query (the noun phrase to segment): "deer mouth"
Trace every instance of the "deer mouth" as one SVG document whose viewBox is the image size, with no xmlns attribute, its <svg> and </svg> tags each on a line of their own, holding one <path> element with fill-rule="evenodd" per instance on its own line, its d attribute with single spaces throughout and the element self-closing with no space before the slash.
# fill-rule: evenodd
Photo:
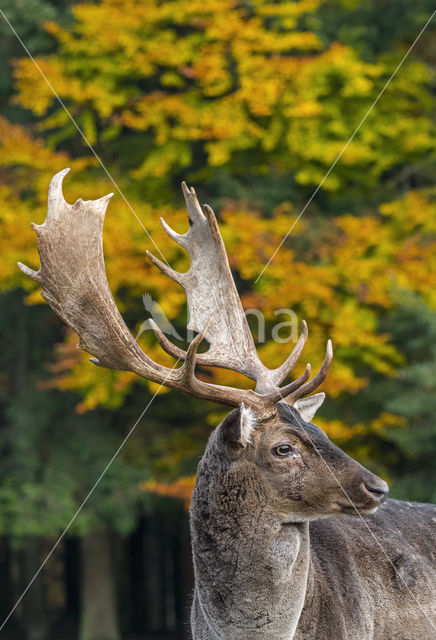
<svg viewBox="0 0 436 640">
<path fill-rule="evenodd" d="M 357 516 L 362 515 L 370 515 L 374 513 L 380 505 L 380 503 L 375 505 L 374 504 L 370 505 L 361 505 L 347 504 L 339 502 L 335 502 L 335 506 L 339 507 L 341 513 L 349 515 Z"/>
</svg>

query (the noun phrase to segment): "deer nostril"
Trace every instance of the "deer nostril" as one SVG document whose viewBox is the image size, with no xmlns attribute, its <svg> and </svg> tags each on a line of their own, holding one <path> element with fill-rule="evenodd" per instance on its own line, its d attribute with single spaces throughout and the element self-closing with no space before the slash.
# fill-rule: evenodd
<svg viewBox="0 0 436 640">
<path fill-rule="evenodd" d="M 384 502 L 387 498 L 389 492 L 389 488 L 386 482 L 382 480 L 378 480 L 377 482 L 373 481 L 363 481 L 362 483 L 365 489 L 369 494 L 380 502 Z"/>
</svg>

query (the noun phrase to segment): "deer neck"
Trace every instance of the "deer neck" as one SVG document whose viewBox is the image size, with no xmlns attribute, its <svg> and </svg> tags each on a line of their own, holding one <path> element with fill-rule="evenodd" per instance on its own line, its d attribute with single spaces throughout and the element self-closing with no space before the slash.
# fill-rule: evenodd
<svg viewBox="0 0 436 640">
<path fill-rule="evenodd" d="M 231 465 L 216 457 L 209 461 L 206 455 L 200 466 L 191 508 L 191 526 L 196 589 L 192 616 L 193 628 L 199 630 L 193 638 L 224 638 L 234 640 L 292 640 L 304 604 L 310 563 L 309 527 L 307 523 L 286 524 L 283 517 L 269 509 L 268 500 L 252 473 L 245 473 L 243 468 L 232 469 Z"/>
</svg>

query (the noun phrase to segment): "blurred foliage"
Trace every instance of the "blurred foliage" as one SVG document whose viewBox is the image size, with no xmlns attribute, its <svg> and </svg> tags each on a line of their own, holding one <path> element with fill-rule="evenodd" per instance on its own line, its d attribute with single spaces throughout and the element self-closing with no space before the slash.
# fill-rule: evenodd
<svg viewBox="0 0 436 640">
<path fill-rule="evenodd" d="M 393 328 L 392 339 L 397 345 L 401 345 L 408 362 L 392 379 L 384 380 L 374 389 L 373 396 L 378 405 L 384 404 L 388 410 L 402 417 L 409 428 L 390 430 L 385 434 L 387 445 L 388 463 L 397 468 L 396 491 L 411 500 L 423 500 L 436 502 L 436 489 L 434 479 L 434 452 L 436 448 L 436 431 L 434 427 L 434 418 L 436 411 L 436 397 L 435 393 L 436 379 L 436 315 L 415 295 L 403 293 L 399 298 L 397 307 L 393 309 L 387 320 Z"/>
<path fill-rule="evenodd" d="M 70 2 L 66 0 L 3 0 L 1 8 L 12 26 L 31 54 L 35 53 L 39 54 L 46 53 L 54 50 L 56 45 L 55 39 L 50 35 L 45 27 L 46 21 L 55 21 L 66 26 L 71 22 L 72 16 L 69 9 Z M 11 65 L 13 60 L 24 55 L 23 47 L 5 20 L 1 16 L 0 23 L 0 58 L 4 62 L 0 67 L 0 108 L 3 113 L 13 118 L 27 120 L 25 112 L 18 109 L 16 105 L 10 104 L 10 96 L 13 89 L 13 81 L 11 71 Z"/>
<path fill-rule="evenodd" d="M 159 191 L 162 199 L 172 197 L 173 178 L 186 171 L 197 183 L 212 175 L 216 167 L 225 167 L 233 175 L 241 175 L 244 180 L 269 173 L 272 164 L 280 172 L 292 172 L 296 184 L 317 186 L 399 61 L 401 52 L 385 60 L 365 62 L 352 47 L 339 41 L 323 43 L 321 37 L 312 30 L 298 26 L 306 14 L 315 15 L 323 0 L 301 0 L 297 2 L 210 0 L 195 3 L 191 0 L 147 1 L 106 0 L 98 4 L 79 4 L 72 9 L 76 20 L 71 29 L 50 21 L 46 28 L 59 42 L 58 52 L 37 59 L 43 71 L 82 128 L 88 140 L 111 158 L 121 153 L 117 163 L 125 178 L 136 183 L 137 193 L 149 199 Z M 428 85 L 434 81 L 431 67 L 415 59 L 406 62 L 401 74 L 393 78 L 390 88 L 368 117 L 324 185 L 326 191 L 375 188 L 383 174 L 403 162 L 427 165 L 434 158 L 433 96 Z M 23 58 L 16 64 L 17 102 L 42 117 L 39 126 L 52 144 L 77 136 L 76 130 L 46 83 L 42 82 L 31 60 Z"/>
<path fill-rule="evenodd" d="M 194 182 L 201 199 L 207 198 L 218 210 L 221 229 L 245 308 L 260 308 L 265 314 L 269 339 L 279 309 L 290 308 L 309 322 L 310 336 L 304 358 L 319 367 L 326 339 L 332 336 L 336 359 L 324 387 L 329 396 L 318 423 L 344 448 L 394 482 L 395 495 L 420 499 L 435 499 L 428 486 L 432 470 L 429 450 L 435 438 L 431 394 L 435 382 L 434 357 L 436 252 L 435 153 L 435 31 L 429 29 L 389 86 L 343 154 L 301 220 L 256 285 L 255 280 L 369 108 L 431 12 L 430 2 L 404 3 L 404 16 L 392 0 L 268 2 L 264 0 L 143 1 L 110 0 L 72 5 L 33 0 L 25 17 L 11 4 L 4 11 L 35 54 L 40 67 L 112 174 L 149 236 L 118 193 L 110 205 L 103 235 L 109 283 L 130 329 L 136 335 L 146 317 L 141 295 L 150 293 L 183 337 L 187 313 L 184 292 L 144 260 L 146 248 L 164 257 L 181 272 L 189 267 L 189 258 L 165 236 L 158 221 L 161 215 L 179 232 L 187 228 L 178 185 L 182 176 Z M 20 52 L 12 38 L 6 38 L 3 52 L 13 59 L 14 91 L 5 68 L 0 82 L 11 94 L 0 115 L 0 239 L 4 247 L 0 260 L 4 336 L 0 386 L 3 424 L 0 441 L 5 460 L 0 497 L 0 530 L 15 535 L 56 531 L 67 522 L 157 387 L 126 373 L 97 369 L 74 347 L 77 340 L 46 308 L 20 305 L 24 288 L 26 304 L 40 302 L 38 289 L 16 270 L 16 260 L 38 267 L 35 237 L 28 223 L 44 221 L 48 181 L 54 173 L 68 165 L 73 171 L 64 188 L 67 200 L 97 198 L 114 188 L 33 63 Z M 187 489 L 210 428 L 225 412 L 173 394 L 156 400 L 76 522 L 77 531 L 91 531 L 101 520 L 124 532 L 135 524 L 135 505 L 148 505 L 143 489 L 186 498 Z M 269 341 L 258 348 L 267 366 L 279 366 L 293 345 Z M 166 364 L 172 362 L 145 331 L 138 340 L 150 356 Z M 212 375 L 220 383 L 241 384 L 239 375 L 219 370 Z M 24 352 L 27 372 L 15 373 L 14 352 Z"/>
<path fill-rule="evenodd" d="M 100 408 L 79 416 L 74 407 L 80 399 L 77 395 L 47 388 L 50 377 L 46 364 L 50 358 L 52 345 L 62 339 L 62 328 L 48 306 L 31 307 L 22 305 L 22 290 L 16 290 L 3 294 L 0 318 L 1 350 L 0 406 L 2 421 L 0 431 L 0 454 L 2 461 L 0 476 L 0 533 L 19 539 L 29 535 L 49 536 L 65 527 L 136 422 L 147 399 L 143 393 L 131 396 L 122 414 Z M 204 413 L 199 406 L 190 411 L 184 398 L 173 405 L 174 416 L 168 417 L 167 407 L 156 404 L 155 409 L 127 441 L 115 463 L 110 465 L 92 495 L 91 504 L 79 512 L 70 532 L 81 535 L 100 527 L 102 522 L 121 535 L 130 531 L 135 524 L 140 508 L 148 510 L 149 500 L 143 489 L 144 478 L 175 478 L 195 471 L 195 458 L 199 453 L 199 442 L 204 431 Z M 184 417 L 187 424 L 179 426 Z"/>
<path fill-rule="evenodd" d="M 140 488 L 144 491 L 161 496 L 170 497 L 174 497 L 179 499 L 183 499 L 186 508 L 188 509 L 190 505 L 192 492 L 195 484 L 195 476 L 183 476 L 172 482 L 158 482 L 154 480 L 140 483 Z"/>
</svg>

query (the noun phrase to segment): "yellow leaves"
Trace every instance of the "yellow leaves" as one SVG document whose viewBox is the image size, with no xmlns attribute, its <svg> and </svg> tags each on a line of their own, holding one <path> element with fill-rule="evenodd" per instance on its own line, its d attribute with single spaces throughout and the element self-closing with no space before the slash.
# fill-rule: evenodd
<svg viewBox="0 0 436 640">
<path fill-rule="evenodd" d="M 82 82 L 77 78 L 68 78 L 65 67 L 64 61 L 53 59 L 38 59 L 37 63 L 57 94 L 61 97 L 79 102 L 94 101 L 96 105 L 101 103 L 107 97 L 106 92 L 97 82 L 92 84 Z M 25 107 L 32 110 L 36 115 L 43 115 L 56 99 L 51 88 L 44 82 L 38 70 L 30 59 L 22 59 L 15 66 L 14 76 L 20 90 L 19 101 Z M 102 115 L 107 115 L 107 111 L 103 110 Z"/>
<path fill-rule="evenodd" d="M 52 103 L 54 99 L 53 95 L 41 81 L 41 76 L 34 64 L 30 59 L 21 59 L 19 63 L 15 63 L 15 71 L 14 73 L 15 79 L 20 87 L 20 93 L 19 100 L 20 104 L 27 108 L 32 110 L 36 115 L 43 115 Z M 55 67 L 49 60 L 39 60 L 38 65 L 44 75 L 49 79 L 55 75 Z"/>
<path fill-rule="evenodd" d="M 16 262 L 21 261 L 33 268 L 38 268 L 39 260 L 36 248 L 36 235 L 30 227 L 31 222 L 42 223 L 45 216 L 48 183 L 53 174 L 69 165 L 74 170 L 78 171 L 93 163 L 88 159 L 69 160 L 64 153 L 54 153 L 45 146 L 43 140 L 33 139 L 24 127 L 9 124 L 6 119 L 0 117 L 0 168 L 2 172 L 2 182 L 0 189 L 1 210 L 0 215 L 0 242 L 7 250 L 3 251 L 0 260 L 0 279 L 2 287 L 21 286 L 30 291 L 35 290 L 37 286 L 29 278 L 25 278 L 19 271 Z M 28 301 L 41 302 L 39 294 L 31 297 Z"/>
<path fill-rule="evenodd" d="M 370 64 L 360 59 L 355 51 L 337 42 L 326 49 L 313 32 L 299 30 L 298 18 L 320 6 L 320 0 L 306 0 L 279 3 L 261 0 L 248 4 L 234 0 L 173 0 L 169 2 L 129 0 L 101 0 L 98 4 L 84 3 L 74 6 L 75 23 L 68 30 L 49 22 L 47 28 L 59 42 L 59 54 L 38 61 L 54 88 L 71 107 L 77 120 L 93 142 L 99 129 L 110 129 L 113 139 L 122 133 L 124 127 L 149 134 L 149 161 L 132 168 L 131 178 L 159 177 L 189 165 L 201 147 L 210 166 L 220 166 L 233 160 L 240 151 L 263 148 L 269 159 L 294 170 L 298 182 L 305 185 L 318 184 L 369 107 L 391 70 L 388 63 Z M 370 117 L 367 126 L 355 136 L 334 172 L 329 175 L 322 188 L 336 192 L 349 178 L 349 172 L 341 176 L 341 166 L 354 168 L 354 177 L 369 184 L 398 161 L 398 154 L 422 153 L 434 147 L 434 135 L 426 117 L 433 109 L 434 100 L 427 87 L 430 77 L 425 65 L 410 62 L 411 75 L 404 67 Z M 20 103 L 43 116 L 55 102 L 50 90 L 27 59 L 17 64 L 16 74 Z M 72 135 L 71 124 L 50 113 L 44 125 L 62 129 L 64 138 Z M 383 144 L 384 139 L 396 139 L 392 149 Z M 182 152 L 174 150 L 175 141 L 183 145 Z"/>
<path fill-rule="evenodd" d="M 406 138 L 404 142 L 404 148 L 406 152 L 418 151 L 423 148 L 427 147 L 430 149 L 433 143 L 431 135 L 430 136 L 427 132 L 420 131 L 416 132 L 408 132 Z"/>
<path fill-rule="evenodd" d="M 231 155 L 231 151 L 226 143 L 220 142 L 213 142 L 205 144 L 205 148 L 208 154 L 208 158 L 209 164 L 213 167 L 223 165 L 227 163 L 230 159 Z"/>
<path fill-rule="evenodd" d="M 0 186 L 0 200 L 1 204 L 0 217 L 0 234 L 1 246 L 4 248 L 0 262 L 0 286 L 3 290 L 14 285 L 17 287 L 22 280 L 17 265 L 17 261 L 22 261 L 28 258 L 29 266 L 36 266 L 38 263 L 38 257 L 35 249 L 28 251 L 35 237 L 33 232 L 30 227 L 30 222 L 32 218 L 32 210 L 28 203 L 22 203 L 21 206 L 17 207 L 10 188 L 5 186 Z M 18 215 L 22 221 L 27 219 L 27 225 L 23 225 L 23 229 L 18 230 L 16 223 Z M 32 287 L 30 280 L 26 288 Z"/>
<path fill-rule="evenodd" d="M 88 140 L 89 144 L 94 145 L 97 140 L 97 131 L 96 122 L 94 116 L 92 112 L 88 110 L 82 114 L 81 121 L 82 129 L 86 139 Z"/>
<path fill-rule="evenodd" d="M 375 432 L 379 432 L 389 427 L 401 427 L 406 425 L 407 421 L 404 417 L 392 414 L 388 412 L 382 412 L 379 416 L 370 423 L 369 427 L 371 431 Z"/>
<path fill-rule="evenodd" d="M 315 11 L 325 0 L 303 0 L 299 2 L 287 2 L 281 3 L 273 2 L 270 0 L 255 0 L 255 5 L 259 14 L 263 16 L 285 18 L 289 20 L 294 19 L 294 25 L 296 21 L 303 13 Z"/>
<path fill-rule="evenodd" d="M 332 255 L 338 267 L 342 268 L 359 299 L 367 304 L 375 304 L 387 307 L 393 303 L 392 293 L 396 287 L 414 290 L 420 292 L 430 304 L 434 305 L 434 295 L 436 259 L 436 206 L 432 198 L 428 198 L 422 193 L 411 191 L 401 200 L 381 205 L 380 212 L 383 217 L 365 216 L 358 218 L 351 216 L 344 216 L 337 220 L 337 226 L 345 232 L 344 237 L 333 251 Z"/>
<path fill-rule="evenodd" d="M 81 4 L 74 7 L 76 21 L 72 29 L 64 29 L 52 23 L 47 23 L 47 30 L 58 39 L 61 54 L 37 61 L 61 98 L 74 105 L 75 116 L 91 141 L 97 140 L 97 118 L 112 118 L 112 125 L 124 125 L 135 130 L 151 131 L 155 142 L 150 162 L 133 171 L 132 176 L 139 179 L 147 175 L 161 176 L 175 166 L 184 167 L 190 160 L 193 152 L 185 147 L 187 142 L 203 141 L 212 166 L 225 164 L 237 150 L 255 147 L 270 128 L 266 121 L 260 125 L 259 119 L 272 118 L 283 102 L 282 117 L 288 122 L 296 117 L 318 119 L 324 112 L 317 95 L 313 96 L 312 81 L 323 64 L 331 64 L 332 57 L 342 61 L 344 48 L 339 56 L 335 47 L 313 59 L 302 59 L 297 52 L 322 51 L 322 45 L 313 33 L 296 31 L 297 18 L 321 4 L 315 0 L 283 4 L 256 2 L 253 9 L 233 0 L 193 2 L 175 0 L 170 3 L 105 0 L 99 4 Z M 16 75 L 20 102 L 39 115 L 45 114 L 54 101 L 50 88 L 44 83 L 30 61 L 22 60 L 17 64 Z M 304 149 L 306 142 L 295 130 L 290 136 L 289 150 L 293 153 L 296 140 Z M 61 121 L 51 114 L 46 125 L 69 128 L 71 123 Z M 174 152 L 173 141 L 184 142 L 183 154 Z M 326 153 L 322 144 L 311 154 Z M 272 140 L 278 145 L 280 138 L 270 136 L 270 149 Z M 312 170 L 308 182 L 317 179 Z M 138 91 L 138 79 L 145 89 Z M 331 154 L 325 154 L 325 161 L 330 160 Z"/>
<path fill-rule="evenodd" d="M 2 152 L 0 158 L 0 166 L 7 167 L 15 165 L 21 167 L 31 168 L 35 173 L 39 170 L 45 172 L 57 167 L 64 168 L 68 162 L 66 154 L 62 153 L 54 153 L 46 147 L 43 140 L 39 140 L 31 137 L 24 127 L 17 125 L 12 125 L 4 118 L 0 116 L 0 145 Z M 85 165 L 83 160 L 78 163 L 82 167 Z"/>
<path fill-rule="evenodd" d="M 380 212 L 385 218 L 389 217 L 394 225 L 400 232 L 409 234 L 422 227 L 425 231 L 432 232 L 436 231 L 436 203 L 424 194 L 418 191 L 411 191 L 401 200 L 382 204 L 380 207 Z"/>
<path fill-rule="evenodd" d="M 74 107 L 75 116 L 93 141 L 99 128 L 110 128 L 114 137 L 121 134 L 123 126 L 151 135 L 150 161 L 132 169 L 131 175 L 136 181 L 148 176 L 160 177 L 173 170 L 190 165 L 200 142 L 212 167 L 229 163 L 241 150 L 263 148 L 272 159 L 296 171 L 296 180 L 304 185 L 318 184 L 367 110 L 391 69 L 387 63 L 370 64 L 360 59 L 354 50 L 337 42 L 325 49 L 313 33 L 299 30 L 298 19 L 307 12 L 315 11 L 322 2 L 318 0 L 279 3 L 261 0 L 248 4 L 234 0 L 175 0 L 168 2 L 129 0 L 103 0 L 97 4 L 85 3 L 74 6 L 76 21 L 70 30 L 50 23 L 46 27 L 59 41 L 59 54 L 38 61 L 59 95 Z M 333 192 L 342 186 L 341 166 L 367 169 L 353 174 L 368 184 L 396 162 L 399 153 L 423 153 L 434 146 L 434 133 L 429 127 L 426 111 L 431 112 L 434 101 L 426 86 L 431 76 L 425 65 L 411 62 L 395 79 L 369 119 L 370 126 L 359 131 L 335 170 L 322 187 Z M 20 103 L 44 115 L 53 103 L 51 91 L 42 81 L 29 61 L 22 60 L 16 68 Z M 45 124 L 65 129 L 65 136 L 71 136 L 71 123 L 58 121 L 52 113 Z M 395 141 L 393 149 L 381 148 L 384 138 Z M 173 150 L 175 141 L 184 144 L 182 153 Z"/>
<path fill-rule="evenodd" d="M 346 425 L 343 421 L 337 420 L 326 420 L 317 416 L 317 423 L 330 438 L 339 443 L 344 443 L 348 440 L 359 435 L 365 435 L 369 433 L 379 433 L 388 427 L 403 427 L 406 423 L 405 419 L 399 416 L 386 412 L 382 412 L 378 417 L 368 423 L 356 423 L 350 426 Z"/>
<path fill-rule="evenodd" d="M 322 105 L 314 100 L 303 100 L 294 106 L 290 106 L 283 111 L 285 115 L 291 118 L 312 118 L 321 115 L 323 111 Z"/>
</svg>

